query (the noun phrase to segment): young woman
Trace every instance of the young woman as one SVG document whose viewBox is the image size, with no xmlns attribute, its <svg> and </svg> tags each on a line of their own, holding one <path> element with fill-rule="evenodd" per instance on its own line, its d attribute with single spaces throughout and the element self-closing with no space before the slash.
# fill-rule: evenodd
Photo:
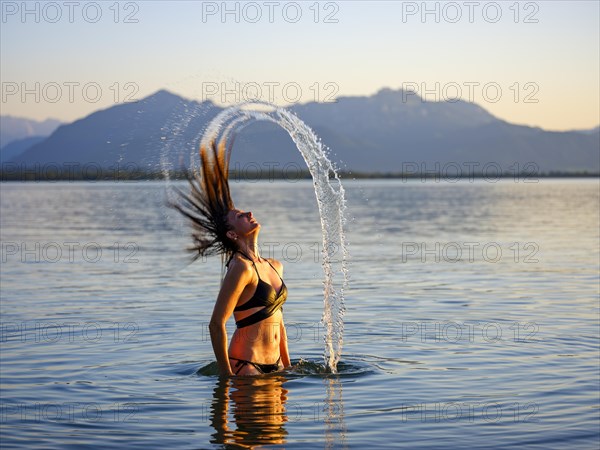
<svg viewBox="0 0 600 450">
<path fill-rule="evenodd" d="M 230 196 L 228 180 L 228 160 L 225 143 L 220 141 L 218 149 L 214 141 L 211 145 L 212 159 L 204 148 L 200 149 L 201 172 L 188 179 L 191 187 L 190 195 L 179 192 L 182 202 L 170 204 L 191 221 L 194 244 L 189 250 L 195 253 L 194 260 L 203 255 L 220 254 L 227 260 L 227 269 L 213 311 L 209 326 L 211 341 L 221 375 L 253 375 L 274 372 L 290 366 L 290 360 L 282 311 L 282 306 L 287 297 L 287 289 L 282 279 L 283 267 L 278 260 L 260 257 L 258 238 L 261 226 L 251 213 L 235 208 Z M 233 313 L 237 327 L 229 344 L 226 329 L 226 322 Z"/>
</svg>

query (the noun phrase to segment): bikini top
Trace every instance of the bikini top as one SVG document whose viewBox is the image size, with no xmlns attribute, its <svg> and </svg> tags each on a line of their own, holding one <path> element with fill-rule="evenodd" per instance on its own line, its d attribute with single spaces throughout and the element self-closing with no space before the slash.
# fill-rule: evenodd
<svg viewBox="0 0 600 450">
<path fill-rule="evenodd" d="M 282 278 L 268 260 L 269 265 L 276 271 L 282 282 L 282 286 L 278 294 L 273 287 L 261 279 L 254 261 L 240 250 L 240 254 L 251 261 L 256 271 L 258 278 L 258 283 L 254 295 L 247 301 L 243 304 L 235 307 L 233 311 L 244 311 L 253 308 L 264 306 L 265 307 L 247 317 L 236 322 L 237 328 L 243 328 L 257 323 L 270 317 L 280 309 L 287 298 L 287 288 Z"/>
</svg>

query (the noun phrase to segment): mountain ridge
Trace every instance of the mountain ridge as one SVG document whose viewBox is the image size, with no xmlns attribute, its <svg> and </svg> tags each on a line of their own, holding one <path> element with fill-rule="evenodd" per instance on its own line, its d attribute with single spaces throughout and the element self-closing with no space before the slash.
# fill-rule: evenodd
<svg viewBox="0 0 600 450">
<path fill-rule="evenodd" d="M 0 149 L 17 140 L 35 136 L 49 136 L 62 122 L 58 120 L 50 118 L 41 121 L 10 115 L 0 115 Z"/>
<path fill-rule="evenodd" d="M 600 130 L 584 133 L 573 131 L 547 131 L 540 128 L 513 124 L 497 118 L 479 105 L 461 100 L 450 102 L 430 102 L 402 91 L 385 88 L 370 96 L 344 96 L 331 103 L 310 102 L 292 106 L 288 108 L 315 130 L 344 169 L 377 172 L 401 171 L 408 166 L 423 165 L 430 171 L 437 165 L 476 163 L 481 165 L 493 163 L 504 169 L 514 165 L 535 164 L 540 171 L 555 171 L 600 170 Z M 211 119 L 223 109 L 209 101 L 188 100 L 163 88 L 136 102 L 119 104 L 95 112 L 70 124 L 62 124 L 48 137 L 14 158 L 13 162 L 25 165 L 50 163 L 92 163 L 106 168 L 121 161 L 136 164 L 141 170 L 158 170 L 165 165 L 176 168 L 186 163 L 196 152 L 201 133 Z M 236 142 L 234 157 L 239 164 L 255 164 L 268 161 L 305 166 L 288 134 L 273 124 L 263 122 L 250 125 L 241 133 Z"/>
</svg>

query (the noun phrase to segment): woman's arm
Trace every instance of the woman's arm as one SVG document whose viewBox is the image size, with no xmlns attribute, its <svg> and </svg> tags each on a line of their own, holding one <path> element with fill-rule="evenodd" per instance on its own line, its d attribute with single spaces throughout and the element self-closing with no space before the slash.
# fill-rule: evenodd
<svg viewBox="0 0 600 450">
<path fill-rule="evenodd" d="M 280 324 L 280 350 L 281 360 L 285 368 L 291 366 L 291 362 L 289 354 L 287 339 L 287 335 L 285 325 L 282 317 Z M 269 260 L 280 276 L 283 280 L 283 267 L 282 263 L 275 259 L 269 259 Z"/>
<path fill-rule="evenodd" d="M 227 439 L 230 434 L 230 430 L 228 424 L 228 411 L 230 395 L 229 394 L 229 380 L 225 379 L 219 379 L 213 392 L 213 406 L 211 409 L 210 420 L 211 424 L 215 430 L 215 434 L 213 434 L 217 442 L 222 443 L 228 442 Z"/>
<path fill-rule="evenodd" d="M 280 350 L 281 360 L 285 368 L 291 366 L 291 364 L 288 347 L 286 329 L 284 324 L 283 317 L 280 324 Z"/>
<path fill-rule="evenodd" d="M 233 311 L 242 292 L 247 284 L 251 281 L 252 273 L 248 266 L 239 261 L 232 261 L 229 269 L 226 274 L 215 304 L 209 326 L 210 335 L 220 374 L 229 376 L 233 375 L 228 356 L 228 344 L 226 327 L 226 323 Z"/>
</svg>

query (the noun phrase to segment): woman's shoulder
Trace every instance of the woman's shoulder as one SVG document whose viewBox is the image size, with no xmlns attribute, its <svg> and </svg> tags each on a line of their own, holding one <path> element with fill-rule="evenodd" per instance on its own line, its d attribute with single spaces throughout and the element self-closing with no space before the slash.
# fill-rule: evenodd
<svg viewBox="0 0 600 450">
<path fill-rule="evenodd" d="M 265 258 L 279 273 L 281 276 L 283 273 L 283 264 L 279 261 L 273 258 Z"/>
<path fill-rule="evenodd" d="M 233 256 L 229 262 L 227 271 L 230 272 L 239 274 L 241 276 L 246 276 L 250 275 L 254 273 L 254 269 L 251 261 L 247 259 L 236 253 Z"/>
</svg>

